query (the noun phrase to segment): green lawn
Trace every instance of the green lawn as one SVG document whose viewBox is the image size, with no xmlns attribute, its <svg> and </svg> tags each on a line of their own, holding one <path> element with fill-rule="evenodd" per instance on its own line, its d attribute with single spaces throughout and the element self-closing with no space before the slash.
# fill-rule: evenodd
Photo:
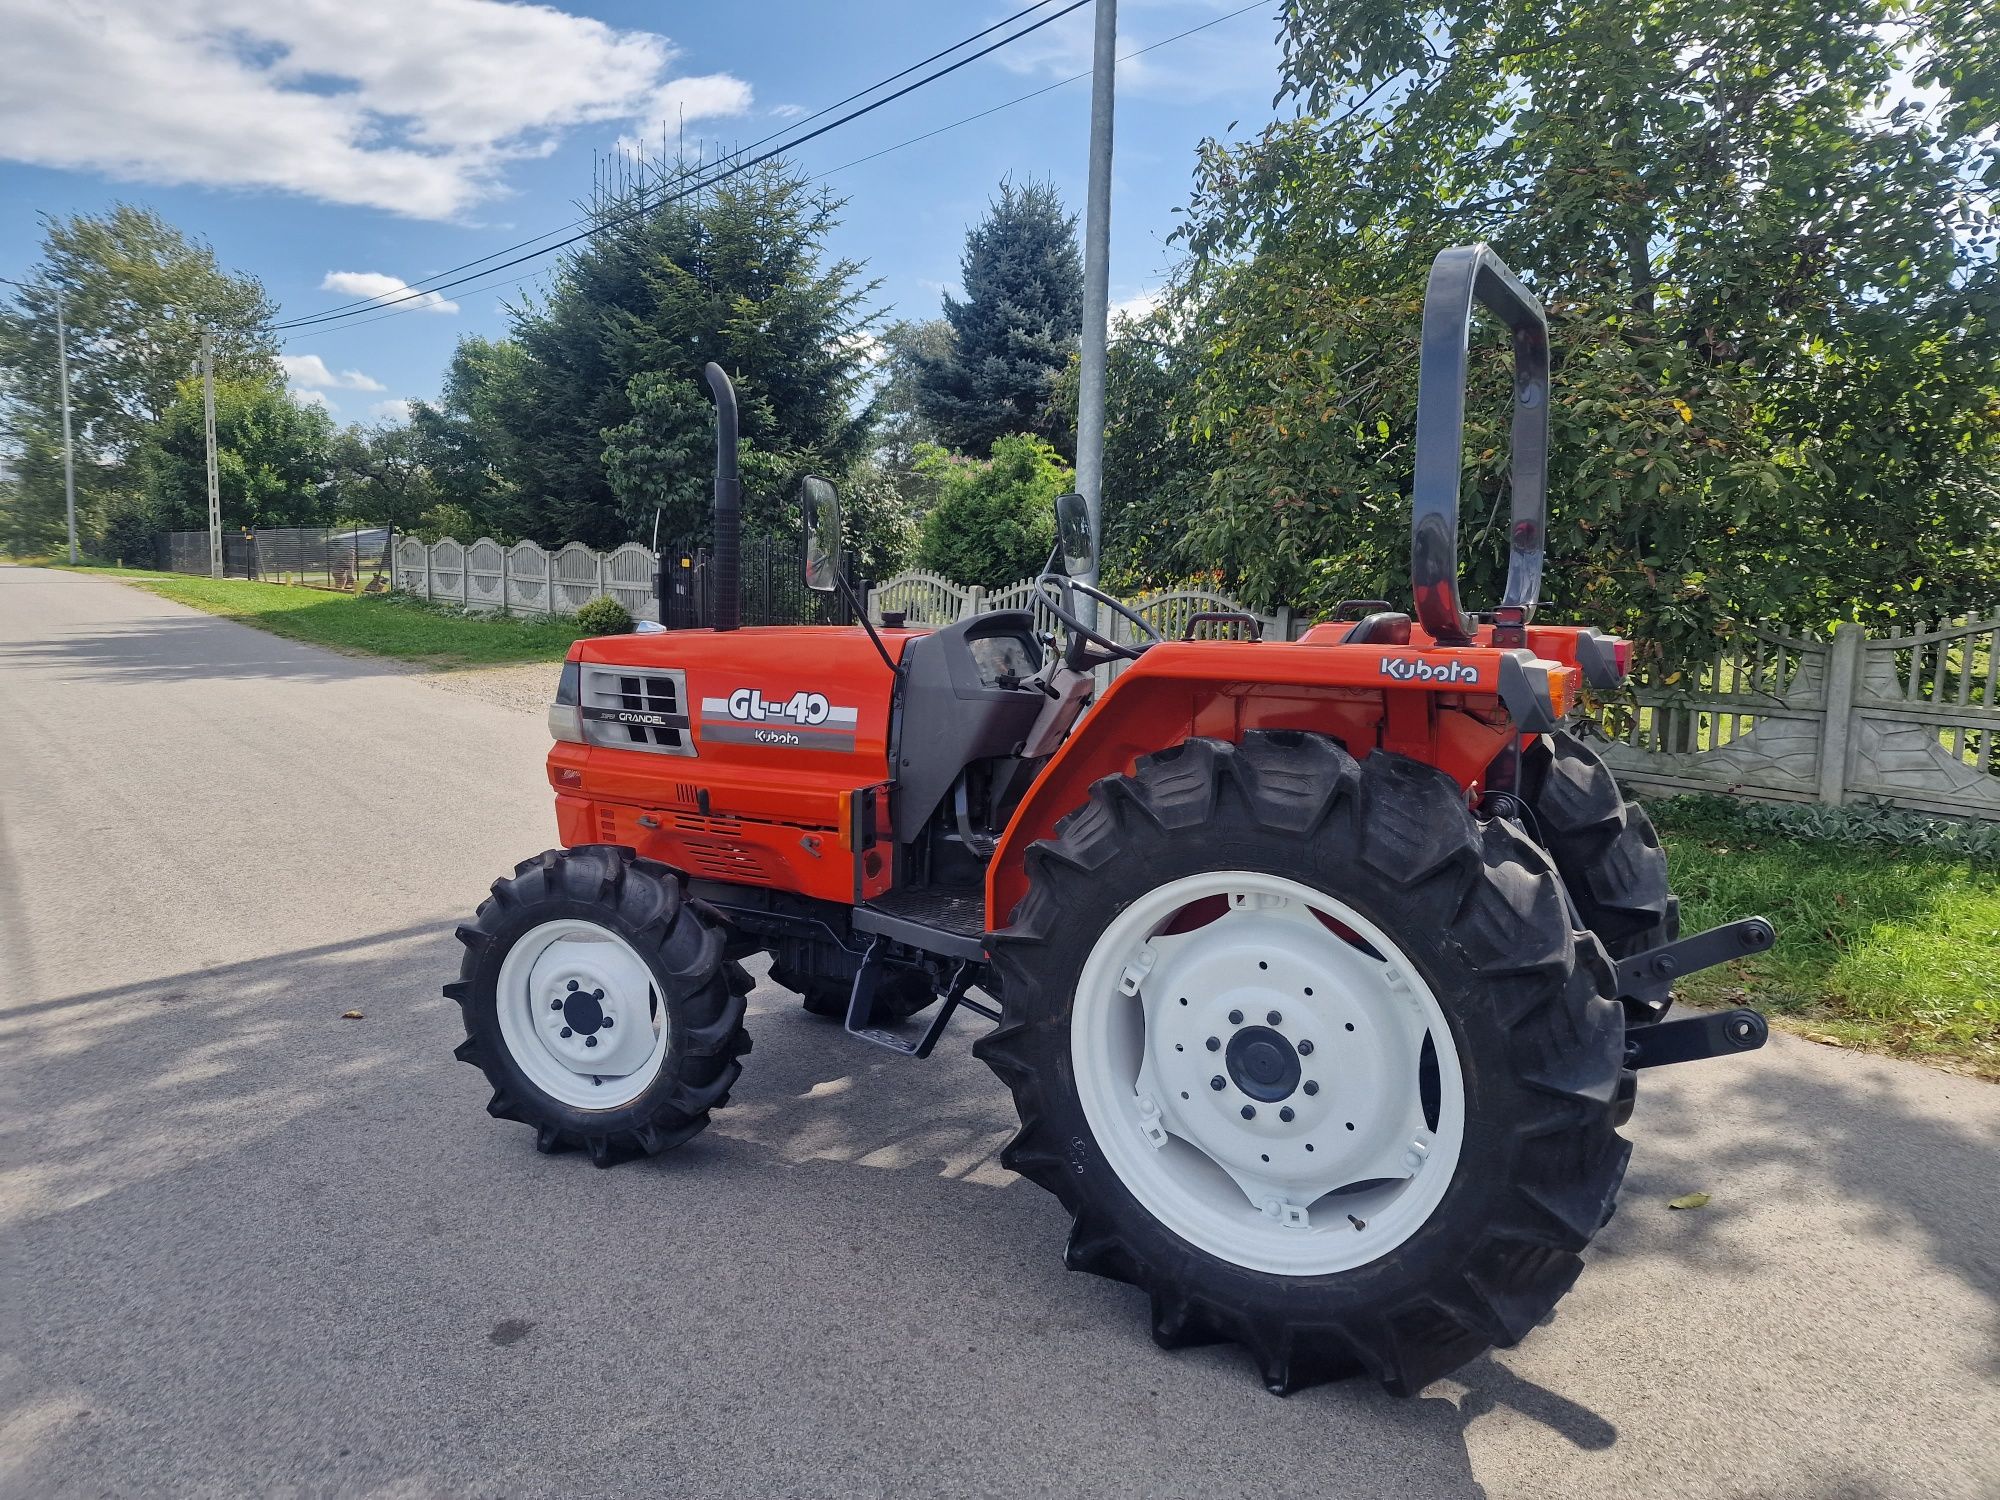
<svg viewBox="0 0 2000 1500">
<path fill-rule="evenodd" d="M 1668 801 L 1652 808 L 1669 855 L 1674 890 L 1681 896 L 1684 933 L 1755 913 L 1771 917 L 1780 936 L 1772 952 L 1695 975 L 1678 988 L 1687 999 L 1702 1005 L 1753 1004 L 1791 1029 L 1820 1039 L 1904 1055 L 1953 1060 L 1983 1077 L 2000 1079 L 2000 866 L 1918 846 L 1884 849 L 1748 830 L 1711 806 L 1683 809 Z"/>
<path fill-rule="evenodd" d="M 310 588 L 135 570 L 92 567 L 88 571 L 120 577 L 159 596 L 280 635 L 350 653 L 371 654 L 443 668 L 470 667 L 561 660 L 581 632 L 570 619 L 526 619 L 462 614 L 404 596 L 339 594 Z"/>
</svg>

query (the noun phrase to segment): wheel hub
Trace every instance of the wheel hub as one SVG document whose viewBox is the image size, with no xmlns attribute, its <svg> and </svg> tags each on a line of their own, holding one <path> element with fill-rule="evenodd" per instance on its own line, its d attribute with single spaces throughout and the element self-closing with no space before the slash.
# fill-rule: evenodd
<svg viewBox="0 0 2000 1500">
<path fill-rule="evenodd" d="M 584 991 L 577 980 L 566 981 L 566 994 L 553 1002 L 562 1009 L 565 1022 L 575 1033 L 586 1036 L 593 1035 L 605 1026 L 615 1024 L 602 1007 L 604 996 L 602 989 Z"/>
<path fill-rule="evenodd" d="M 669 1038 L 649 969 L 626 942 L 599 924 L 566 918 L 525 933 L 505 961 L 498 985 L 502 1032 L 511 1053 L 536 1085 L 565 1103 L 584 1108 L 614 1108 L 636 1096 L 658 1072 Z"/>
<path fill-rule="evenodd" d="M 1310 1274 L 1362 1263 L 1384 1252 L 1422 1223 L 1450 1180 L 1463 1126 L 1463 1097 L 1455 1057 L 1441 1052 L 1442 1101 L 1426 1107 L 1420 1077 L 1433 1031 L 1444 1035 L 1445 1019 L 1419 973 L 1382 931 L 1341 901 L 1278 876 L 1220 870 L 1172 882 L 1134 904 L 1108 927 L 1080 978 L 1071 1045 L 1087 1114 L 1121 1177 L 1181 1234 L 1249 1266 Z"/>
<path fill-rule="evenodd" d="M 1235 1087 L 1254 1101 L 1274 1103 L 1287 1099 L 1300 1084 L 1303 1068 L 1297 1051 L 1282 1034 L 1266 1026 L 1252 1025 L 1238 1030 L 1228 1042 L 1225 1055 L 1228 1074 Z"/>
</svg>

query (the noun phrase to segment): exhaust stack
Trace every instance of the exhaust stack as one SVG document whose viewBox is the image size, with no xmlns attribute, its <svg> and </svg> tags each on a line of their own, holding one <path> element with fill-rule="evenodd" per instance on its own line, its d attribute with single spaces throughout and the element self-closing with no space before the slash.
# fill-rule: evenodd
<svg viewBox="0 0 2000 1500">
<path fill-rule="evenodd" d="M 717 631 L 735 630 L 741 626 L 740 568 L 741 488 L 738 473 L 738 414 L 735 394 L 728 374 L 716 363 L 708 362 L 703 370 L 716 406 L 716 456 L 714 486 L 714 524 L 713 573 L 715 593 L 713 624 Z"/>
</svg>

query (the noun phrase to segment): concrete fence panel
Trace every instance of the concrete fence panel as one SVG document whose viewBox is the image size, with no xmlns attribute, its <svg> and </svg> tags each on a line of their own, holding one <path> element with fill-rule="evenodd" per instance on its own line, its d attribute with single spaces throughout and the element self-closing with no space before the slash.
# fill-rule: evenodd
<svg viewBox="0 0 2000 1500">
<path fill-rule="evenodd" d="M 546 551 L 533 542 L 523 541 L 507 549 L 503 612 L 512 614 L 543 615 L 550 613 L 550 558 Z"/>
<path fill-rule="evenodd" d="M 468 609 L 498 611 L 504 610 L 505 550 L 491 538 L 480 538 L 466 549 L 466 573 L 465 604 Z"/>
</svg>

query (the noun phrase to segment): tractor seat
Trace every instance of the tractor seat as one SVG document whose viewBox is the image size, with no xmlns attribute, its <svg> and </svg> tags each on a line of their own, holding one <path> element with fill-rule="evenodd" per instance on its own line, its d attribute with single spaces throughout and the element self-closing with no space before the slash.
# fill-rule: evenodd
<svg viewBox="0 0 2000 1500">
<path fill-rule="evenodd" d="M 1411 619 L 1405 612 L 1382 611 L 1369 614 L 1357 621 L 1342 639 L 1342 644 L 1360 644 L 1390 646 L 1404 646 L 1409 644 L 1411 633 Z"/>
</svg>

